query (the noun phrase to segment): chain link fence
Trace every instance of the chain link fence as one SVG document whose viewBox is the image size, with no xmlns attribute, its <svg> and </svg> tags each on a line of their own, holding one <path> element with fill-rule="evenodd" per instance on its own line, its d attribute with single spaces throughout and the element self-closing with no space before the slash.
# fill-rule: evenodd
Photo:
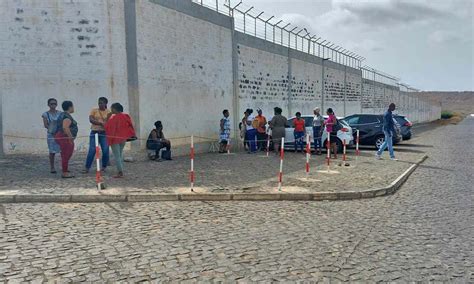
<svg viewBox="0 0 474 284">
<path fill-rule="evenodd" d="M 418 91 L 404 84 L 400 84 L 400 78 L 396 77 L 375 69 L 366 65 L 362 67 L 362 63 L 366 58 L 310 33 L 305 27 L 299 27 L 286 22 L 272 15 L 268 15 L 254 7 L 237 0 L 192 0 L 193 2 L 233 18 L 235 30 L 250 35 L 287 47 L 347 66 L 361 70 L 363 78 L 390 85 L 398 87 L 402 87 L 411 91 Z"/>
</svg>

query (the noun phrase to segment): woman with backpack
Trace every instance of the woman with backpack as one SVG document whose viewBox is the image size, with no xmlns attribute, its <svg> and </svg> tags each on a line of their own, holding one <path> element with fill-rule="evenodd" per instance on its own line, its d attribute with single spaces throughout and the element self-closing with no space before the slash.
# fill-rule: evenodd
<svg viewBox="0 0 474 284">
<path fill-rule="evenodd" d="M 55 155 L 60 152 L 60 147 L 56 142 L 53 136 L 55 132 L 57 127 L 58 119 L 61 113 L 60 111 L 56 110 L 57 106 L 57 100 L 53 98 L 49 98 L 47 103 L 49 110 L 43 113 L 42 116 L 44 126 L 47 130 L 47 143 L 49 152 L 50 172 L 54 174 L 58 172 L 55 169 Z"/>
<path fill-rule="evenodd" d="M 64 101 L 62 104 L 62 108 L 64 112 L 62 112 L 58 119 L 57 128 L 54 135 L 56 143 L 59 145 L 61 154 L 62 166 L 62 178 L 72 178 L 75 176 L 70 173 L 68 167 L 69 161 L 74 151 L 74 141 L 77 136 L 78 130 L 77 122 L 73 118 L 71 115 L 74 111 L 74 107 L 72 101 Z"/>
<path fill-rule="evenodd" d="M 334 112 L 332 108 L 328 108 L 327 111 L 328 118 L 325 122 L 326 130 L 328 133 L 329 138 L 330 136 L 330 146 L 328 150 L 329 151 L 333 150 L 334 159 L 337 159 L 337 140 L 338 122 Z"/>
</svg>

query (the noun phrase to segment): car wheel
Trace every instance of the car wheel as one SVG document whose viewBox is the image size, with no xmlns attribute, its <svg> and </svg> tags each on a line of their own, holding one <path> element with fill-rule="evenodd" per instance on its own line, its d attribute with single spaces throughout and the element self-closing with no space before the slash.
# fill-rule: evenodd
<svg viewBox="0 0 474 284">
<path fill-rule="evenodd" d="M 380 148 L 384 142 L 385 141 L 385 137 L 383 136 L 378 136 L 375 140 L 375 147 L 376 149 L 380 149 Z"/>
</svg>

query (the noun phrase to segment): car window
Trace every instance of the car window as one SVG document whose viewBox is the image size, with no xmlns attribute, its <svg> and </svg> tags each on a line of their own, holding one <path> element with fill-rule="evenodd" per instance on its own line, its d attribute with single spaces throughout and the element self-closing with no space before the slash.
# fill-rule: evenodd
<svg viewBox="0 0 474 284">
<path fill-rule="evenodd" d="M 294 128 L 293 119 L 288 119 L 288 127 L 290 128 Z"/>
<path fill-rule="evenodd" d="M 312 117 L 304 117 L 305 123 L 305 127 L 312 127 L 313 119 Z"/>
<path fill-rule="evenodd" d="M 348 127 L 349 125 L 344 119 L 340 119 L 342 120 L 339 120 L 344 127 Z"/>
<path fill-rule="evenodd" d="M 401 117 L 397 116 L 396 115 L 395 120 L 401 125 L 405 124 L 406 121 L 404 117 Z"/>
<path fill-rule="evenodd" d="M 354 125 L 359 124 L 359 121 L 360 117 L 358 116 L 353 116 L 351 117 L 343 119 L 350 125 Z"/>
<path fill-rule="evenodd" d="M 360 117 L 359 124 L 367 124 L 378 123 L 379 121 L 377 117 L 375 116 L 369 115 L 365 115 Z"/>
</svg>

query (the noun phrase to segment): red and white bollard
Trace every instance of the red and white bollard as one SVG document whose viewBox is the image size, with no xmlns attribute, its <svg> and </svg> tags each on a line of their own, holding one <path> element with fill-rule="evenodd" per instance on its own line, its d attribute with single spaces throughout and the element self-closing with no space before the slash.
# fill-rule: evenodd
<svg viewBox="0 0 474 284">
<path fill-rule="evenodd" d="M 191 191 L 194 191 L 195 173 L 194 175 L 194 155 L 195 157 L 194 148 L 194 138 L 195 137 L 191 136 L 191 140 L 190 153 L 191 164 L 190 177 Z"/>
<path fill-rule="evenodd" d="M 360 135 L 359 137 L 360 133 L 359 130 L 356 130 L 356 156 L 357 158 L 360 154 L 359 147 L 359 143 Z"/>
<path fill-rule="evenodd" d="M 280 165 L 279 178 L 278 189 L 280 192 L 282 187 L 283 169 L 284 151 L 284 137 L 283 137 L 281 142 L 280 157 Z"/>
<path fill-rule="evenodd" d="M 100 155 L 99 138 L 98 133 L 95 133 L 95 141 L 96 159 L 96 181 L 97 189 L 99 190 L 103 189 L 103 187 L 101 175 Z"/>
<path fill-rule="evenodd" d="M 271 136 L 267 135 L 267 139 L 266 152 L 266 156 L 269 157 L 269 153 L 270 141 L 270 137 Z"/>
<path fill-rule="evenodd" d="M 311 149 L 310 136 L 311 135 L 307 134 L 306 139 L 306 174 L 308 177 L 310 170 L 310 163 Z"/>
<path fill-rule="evenodd" d="M 328 172 L 330 169 L 330 163 L 331 147 L 330 136 L 330 132 L 327 132 L 327 162 Z"/>
<path fill-rule="evenodd" d="M 343 139 L 343 162 L 347 161 L 346 160 L 346 139 Z"/>
</svg>

